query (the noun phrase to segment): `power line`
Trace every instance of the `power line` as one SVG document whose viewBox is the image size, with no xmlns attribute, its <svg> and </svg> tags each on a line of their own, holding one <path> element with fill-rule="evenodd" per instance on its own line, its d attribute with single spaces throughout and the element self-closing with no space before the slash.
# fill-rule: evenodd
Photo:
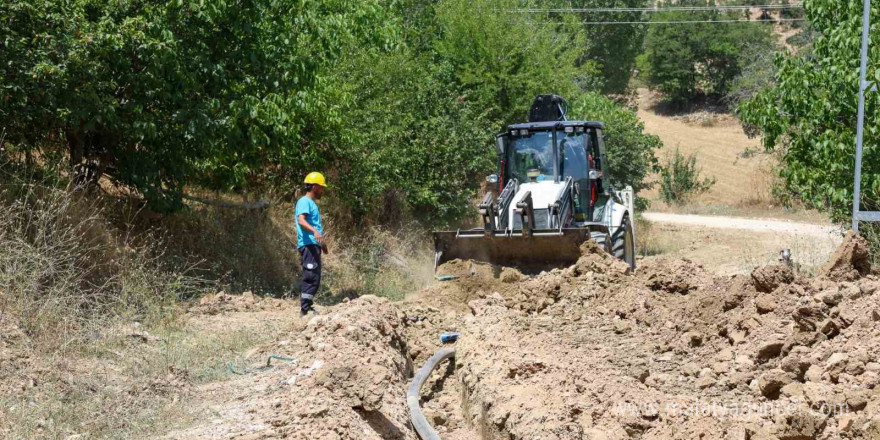
<svg viewBox="0 0 880 440">
<path fill-rule="evenodd" d="M 750 20 L 746 19 L 736 20 L 712 20 L 668 21 L 594 21 L 560 22 L 554 24 L 567 25 L 581 25 L 585 24 L 594 25 L 611 25 L 618 24 L 622 25 L 641 24 L 647 24 L 651 25 L 656 24 L 679 24 L 702 23 L 751 23 L 774 22 L 793 22 L 806 21 L 806 19 L 800 18 L 796 18 L 792 19 L 764 19 Z"/>
<path fill-rule="evenodd" d="M 668 12 L 691 11 L 741 11 L 750 10 L 754 8 L 765 9 L 803 9 L 803 4 L 793 4 L 791 5 L 763 5 L 741 6 L 693 6 L 650 8 L 524 8 L 507 10 L 508 12 L 521 13 L 603 13 L 628 12 L 645 12 L 649 13 Z"/>
</svg>

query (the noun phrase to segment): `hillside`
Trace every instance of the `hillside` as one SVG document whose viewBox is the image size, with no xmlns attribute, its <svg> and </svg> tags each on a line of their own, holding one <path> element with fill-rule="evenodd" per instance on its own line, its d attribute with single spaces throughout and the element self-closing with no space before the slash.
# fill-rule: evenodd
<svg viewBox="0 0 880 440">
<path fill-rule="evenodd" d="M 653 92 L 643 88 L 639 90 L 638 115 L 645 125 L 645 130 L 660 137 L 664 146 L 656 153 L 662 165 L 676 149 L 687 155 L 694 154 L 703 176 L 716 178 L 716 182 L 708 191 L 683 204 L 667 204 L 661 200 L 657 184 L 643 195 L 652 201 L 648 213 L 664 213 L 666 216 L 645 216 L 654 221 L 641 223 L 641 242 L 643 255 L 669 255 L 698 261 L 713 272 L 726 275 L 748 273 L 755 266 L 776 262 L 782 249 L 790 249 L 794 258 L 805 270 L 816 271 L 841 242 L 841 230 L 831 225 L 826 216 L 818 212 L 797 207 L 786 208 L 773 198 L 772 189 L 775 179 L 776 157 L 764 152 L 759 139 L 750 139 L 744 133 L 740 122 L 727 112 L 705 111 L 689 113 L 670 112 Z M 791 227 L 765 231 L 739 227 L 757 219 L 788 223 Z M 674 214 L 694 214 L 723 217 L 731 226 L 719 229 L 711 219 L 674 217 Z M 827 232 L 817 235 L 803 232 L 814 227 Z"/>
</svg>

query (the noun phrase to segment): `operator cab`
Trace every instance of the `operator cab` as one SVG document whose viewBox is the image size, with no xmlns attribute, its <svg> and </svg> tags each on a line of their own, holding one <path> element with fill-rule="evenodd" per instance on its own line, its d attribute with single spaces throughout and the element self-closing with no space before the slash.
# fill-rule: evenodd
<svg viewBox="0 0 880 440">
<path fill-rule="evenodd" d="M 514 179 L 521 183 L 538 182 L 563 182 L 570 177 L 575 185 L 575 222 L 595 221 L 594 207 L 603 206 L 611 190 L 602 178 L 608 172 L 603 136 L 604 124 L 596 121 L 545 121 L 509 125 L 506 132 L 498 136 L 499 157 L 500 161 L 498 181 L 500 192 L 504 187 L 507 180 Z"/>
</svg>

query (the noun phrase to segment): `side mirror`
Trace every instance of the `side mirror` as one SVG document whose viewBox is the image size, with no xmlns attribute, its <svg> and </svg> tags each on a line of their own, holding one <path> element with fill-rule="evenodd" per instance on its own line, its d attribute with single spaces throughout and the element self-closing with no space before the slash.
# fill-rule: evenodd
<svg viewBox="0 0 880 440">
<path fill-rule="evenodd" d="M 504 155 L 508 141 L 508 138 L 506 134 L 502 135 L 500 135 L 496 137 L 496 146 L 497 154 L 502 155 Z"/>
<path fill-rule="evenodd" d="M 499 176 L 496 174 L 492 174 L 486 177 L 486 181 L 489 183 L 498 183 L 499 179 Z"/>
<path fill-rule="evenodd" d="M 593 169 L 589 171 L 589 179 L 592 180 L 598 180 L 601 176 L 600 172 L 597 170 Z"/>
</svg>

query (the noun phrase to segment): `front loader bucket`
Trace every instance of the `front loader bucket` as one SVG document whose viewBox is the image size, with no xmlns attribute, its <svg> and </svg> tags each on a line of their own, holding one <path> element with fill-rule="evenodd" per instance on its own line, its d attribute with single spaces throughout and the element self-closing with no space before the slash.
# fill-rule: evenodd
<svg viewBox="0 0 880 440">
<path fill-rule="evenodd" d="M 586 228 L 545 231 L 535 231 L 530 237 L 523 236 L 517 232 L 485 235 L 483 230 L 452 231 L 434 232 L 434 239 L 436 256 L 435 261 L 435 270 L 444 263 L 455 259 L 472 260 L 503 266 L 515 267 L 525 272 L 535 272 L 560 267 L 566 267 L 575 263 L 580 256 L 580 245 L 590 239 L 590 231 Z"/>
</svg>

